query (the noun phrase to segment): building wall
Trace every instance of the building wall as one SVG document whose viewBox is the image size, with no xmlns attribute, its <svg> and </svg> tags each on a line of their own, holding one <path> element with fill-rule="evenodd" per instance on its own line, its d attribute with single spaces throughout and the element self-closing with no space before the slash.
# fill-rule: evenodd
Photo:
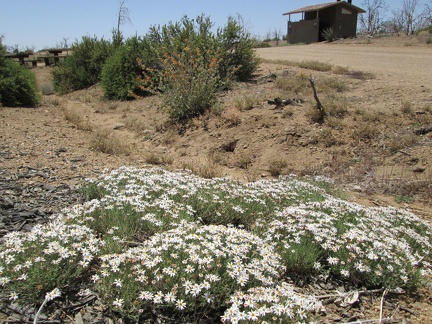
<svg viewBox="0 0 432 324">
<path fill-rule="evenodd" d="M 320 10 L 317 18 L 317 12 L 305 12 L 304 19 L 298 22 L 288 22 L 288 43 L 292 44 L 297 43 L 311 43 L 325 40 L 322 36 L 322 31 L 332 26 L 338 34 L 338 37 L 345 38 L 356 36 L 357 20 L 357 12 L 347 8 L 342 1 L 340 5 Z"/>
<path fill-rule="evenodd" d="M 304 20 L 297 22 L 288 22 L 288 43 L 292 44 L 299 43 L 307 43 L 305 44 L 311 43 L 318 42 L 319 38 L 319 19 L 313 20 Z"/>
</svg>

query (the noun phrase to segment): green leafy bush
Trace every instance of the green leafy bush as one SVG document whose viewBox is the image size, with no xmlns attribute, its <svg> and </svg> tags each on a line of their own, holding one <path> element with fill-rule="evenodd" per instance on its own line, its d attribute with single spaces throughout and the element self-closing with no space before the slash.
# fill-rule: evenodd
<svg viewBox="0 0 432 324">
<path fill-rule="evenodd" d="M 108 58 L 112 55 L 114 48 L 110 42 L 96 37 L 83 37 L 81 42 L 76 41 L 72 46 L 72 55 L 66 58 L 66 60 L 52 71 L 53 81 L 55 90 L 60 93 L 66 93 L 72 91 L 86 88 L 95 84 L 100 81 L 103 66 Z"/>
<path fill-rule="evenodd" d="M 259 61 L 253 49 L 255 42 L 246 31 L 239 21 L 229 17 L 227 25 L 223 28 L 219 28 L 216 35 L 210 30 L 213 26 L 209 18 L 202 15 L 193 20 L 185 17 L 179 22 L 161 26 L 152 26 L 146 37 L 150 47 L 154 50 L 153 54 L 160 58 L 157 68 L 153 69 L 144 64 L 142 67 L 145 72 L 139 87 L 143 91 L 158 93 L 163 92 L 165 103 L 173 120 L 183 121 L 202 114 L 208 110 L 215 104 L 218 92 L 228 87 L 230 80 L 235 79 L 242 81 L 249 79 L 258 67 Z"/>
<path fill-rule="evenodd" d="M 332 42 L 336 40 L 337 38 L 337 33 L 333 27 L 329 27 L 329 28 L 324 29 L 322 33 L 322 37 L 328 42 Z"/>
<path fill-rule="evenodd" d="M 146 91 L 141 90 L 136 78 L 141 76 L 143 72 L 143 64 L 147 66 L 153 65 L 157 60 L 155 56 L 155 52 L 150 46 L 149 42 L 145 39 L 141 39 L 138 37 L 129 38 L 124 45 L 119 47 L 116 51 L 107 61 L 103 68 L 102 73 L 101 84 L 104 90 L 106 99 L 123 100 L 131 99 L 130 93 L 141 96 L 145 95 Z"/>
<path fill-rule="evenodd" d="M 12 107 L 34 107 L 38 105 L 40 99 L 36 89 L 36 79 L 34 73 L 22 66 L 6 58 L 0 53 L 0 101 L 2 105 Z"/>
<path fill-rule="evenodd" d="M 221 69 L 222 75 L 230 71 L 233 66 L 236 70 L 234 76 L 240 81 L 245 81 L 249 80 L 257 69 L 259 64 L 259 59 L 253 48 L 256 43 L 241 22 L 240 19 L 236 19 L 230 16 L 227 24 L 223 29 L 219 29 L 217 38 L 222 61 Z"/>
</svg>

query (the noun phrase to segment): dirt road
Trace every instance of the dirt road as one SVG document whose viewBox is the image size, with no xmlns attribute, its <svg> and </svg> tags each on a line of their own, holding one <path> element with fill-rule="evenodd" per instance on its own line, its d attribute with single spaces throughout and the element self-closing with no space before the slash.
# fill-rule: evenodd
<svg viewBox="0 0 432 324">
<path fill-rule="evenodd" d="M 428 46 L 415 47 L 413 46 L 404 46 L 391 47 L 363 44 L 350 45 L 344 44 L 338 44 L 319 43 L 315 44 L 266 48 L 258 49 L 257 52 L 261 58 L 275 60 L 285 60 L 294 61 L 315 60 L 345 67 L 354 70 L 373 73 L 377 79 L 387 82 L 397 84 L 405 83 L 410 86 L 432 86 L 432 47 Z"/>
</svg>

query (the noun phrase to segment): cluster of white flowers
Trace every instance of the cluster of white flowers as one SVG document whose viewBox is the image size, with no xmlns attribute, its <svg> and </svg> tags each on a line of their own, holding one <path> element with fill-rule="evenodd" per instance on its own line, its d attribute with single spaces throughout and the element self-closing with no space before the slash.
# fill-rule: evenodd
<svg viewBox="0 0 432 324">
<path fill-rule="evenodd" d="M 230 301 L 231 306 L 227 309 L 221 319 L 225 322 L 237 323 L 242 321 L 251 322 L 261 320 L 261 323 L 266 322 L 270 323 L 278 319 L 288 323 L 295 322 L 297 323 L 305 321 L 310 313 L 319 311 L 322 307 L 322 303 L 313 297 L 303 296 L 295 292 L 292 285 L 284 282 L 279 285 L 272 287 L 258 287 L 249 289 L 247 292 L 237 292 L 231 296 Z"/>
<path fill-rule="evenodd" d="M 387 207 L 373 208 L 368 208 L 332 197 L 327 197 L 324 201 L 307 203 L 289 207 L 275 214 L 274 220 L 269 224 L 258 223 L 268 231 L 264 234 L 267 241 L 271 242 L 277 237 L 280 248 L 285 251 L 292 251 L 292 244 L 300 244 L 305 240 L 312 240 L 314 245 L 321 250 L 325 260 L 319 260 L 335 273 L 339 273 L 346 278 L 362 273 L 368 273 L 370 278 L 385 281 L 395 286 L 406 284 L 410 275 L 417 273 L 421 268 L 430 274 L 432 268 L 431 261 L 432 241 L 432 227 L 418 218 L 410 212 Z M 422 229 L 423 235 L 413 230 L 413 226 Z M 317 262 L 314 268 L 318 270 L 322 268 L 322 264 Z M 414 246 L 423 248 L 414 251 Z"/>
<path fill-rule="evenodd" d="M 283 256 L 296 253 L 296 248 L 306 242 L 320 253 L 312 263 L 310 271 L 329 271 L 347 281 L 360 276 L 379 280 L 386 277 L 386 284 L 405 285 L 420 271 L 424 274 L 431 274 L 432 228 L 413 214 L 392 208 L 368 208 L 331 197 L 325 190 L 291 176 L 269 181 L 264 180 L 246 184 L 226 179 L 204 179 L 187 172 L 171 172 L 156 168 L 144 169 L 122 167 L 87 181 L 104 193 L 103 197 L 70 207 L 54 217 L 49 224 L 38 225 L 29 233 L 10 233 L 4 237 L 0 250 L 0 288 L 8 291 L 10 301 L 21 298 L 23 289 L 31 289 L 37 284 L 44 286 L 43 280 L 53 280 L 52 275 L 77 276 L 92 265 L 91 279 L 103 301 L 112 307 L 129 312 L 140 311 L 146 306 L 176 309 L 181 312 L 203 306 L 216 308 L 226 304 L 230 305 L 221 320 L 235 323 L 241 321 L 306 321 L 309 313 L 321 305 L 315 299 L 297 295 L 289 284 L 284 283 L 282 274 L 291 264 L 284 264 Z M 135 241 L 132 248 L 125 243 Z M 237 221 L 236 226 L 230 225 L 230 221 Z"/>
</svg>

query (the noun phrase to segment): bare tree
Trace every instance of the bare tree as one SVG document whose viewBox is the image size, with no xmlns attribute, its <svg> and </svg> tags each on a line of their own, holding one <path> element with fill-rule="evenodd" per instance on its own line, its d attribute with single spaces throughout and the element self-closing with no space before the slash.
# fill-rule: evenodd
<svg viewBox="0 0 432 324">
<path fill-rule="evenodd" d="M 427 22 L 427 8 L 419 11 L 419 0 L 403 0 L 403 4 L 402 9 L 399 9 L 393 12 L 393 25 L 397 32 L 403 31 L 407 35 L 413 34 L 415 31 L 424 27 Z"/>
<path fill-rule="evenodd" d="M 122 42 L 123 41 L 123 37 L 122 33 L 120 29 L 120 26 L 128 23 L 132 23 L 130 17 L 129 13 L 129 9 L 125 6 L 125 4 L 127 0 L 120 0 L 119 3 L 120 4 L 118 13 L 117 18 L 117 29 L 112 30 L 113 36 L 113 41 L 115 45 L 115 46 L 119 46 Z"/>
<path fill-rule="evenodd" d="M 384 22 L 384 13 L 388 10 L 388 6 L 385 0 L 363 0 L 362 7 L 366 9 L 366 13 L 360 16 L 360 20 L 361 28 L 365 31 L 372 36 L 376 34 L 379 30 Z"/>
<path fill-rule="evenodd" d="M 282 32 L 280 28 L 278 29 L 275 28 L 273 34 L 274 38 L 273 38 L 276 42 L 276 46 L 280 45 L 279 44 L 279 40 L 281 39 Z"/>
</svg>

